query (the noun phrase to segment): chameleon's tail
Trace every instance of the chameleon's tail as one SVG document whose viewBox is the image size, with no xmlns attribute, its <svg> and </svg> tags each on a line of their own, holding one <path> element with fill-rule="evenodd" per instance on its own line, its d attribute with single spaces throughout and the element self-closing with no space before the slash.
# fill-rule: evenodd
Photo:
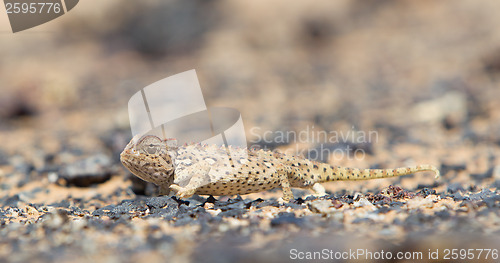
<svg viewBox="0 0 500 263">
<path fill-rule="evenodd" d="M 365 180 L 383 178 L 394 177 L 401 176 L 423 171 L 431 171 L 435 173 L 435 178 L 439 178 L 440 174 L 439 170 L 434 166 L 430 165 L 421 165 L 391 169 L 360 169 L 354 168 L 336 167 L 328 165 L 324 165 L 318 168 L 322 169 L 321 174 L 320 182 L 336 181 L 341 180 Z"/>
</svg>

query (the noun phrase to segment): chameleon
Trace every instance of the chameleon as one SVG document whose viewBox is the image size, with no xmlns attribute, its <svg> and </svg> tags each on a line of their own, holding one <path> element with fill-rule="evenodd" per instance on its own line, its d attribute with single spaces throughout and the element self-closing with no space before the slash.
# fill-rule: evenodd
<svg viewBox="0 0 500 263">
<path fill-rule="evenodd" d="M 180 199 L 188 198 L 195 194 L 219 196 L 226 195 L 241 195 L 269 190 L 276 188 L 281 188 L 283 193 L 282 200 L 288 202 L 294 198 L 291 188 L 309 188 L 318 196 L 325 195 L 325 190 L 321 183 L 343 180 L 364 180 L 402 176 L 423 171 L 434 171 L 436 179 L 440 176 L 440 172 L 434 165 L 420 165 L 391 169 L 363 169 L 335 166 L 281 153 L 276 151 L 257 150 L 210 145 L 196 144 L 177 146 L 174 139 L 162 139 L 154 135 L 137 135 L 128 144 L 120 155 L 121 162 L 131 173 L 145 181 L 151 182 L 160 187 L 160 194 L 169 194 L 172 189 Z"/>
</svg>

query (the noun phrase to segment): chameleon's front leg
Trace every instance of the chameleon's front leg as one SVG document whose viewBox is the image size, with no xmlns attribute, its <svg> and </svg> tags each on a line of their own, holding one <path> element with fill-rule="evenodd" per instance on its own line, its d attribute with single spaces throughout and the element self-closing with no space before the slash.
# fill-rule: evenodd
<svg viewBox="0 0 500 263">
<path fill-rule="evenodd" d="M 209 183 L 210 183 L 210 179 L 209 174 L 210 168 L 207 168 L 207 169 L 196 174 L 192 176 L 188 183 L 188 184 L 183 187 L 179 186 L 180 182 L 174 181 L 174 183 L 169 186 L 169 188 L 175 191 L 177 196 L 182 199 L 190 197 L 196 193 L 197 189 Z"/>
<path fill-rule="evenodd" d="M 282 196 L 283 201 L 288 202 L 294 199 L 293 194 L 291 190 L 290 184 L 288 179 L 289 173 L 287 170 L 282 167 L 281 167 L 277 169 L 277 173 L 279 177 L 280 181 L 280 183 L 283 193 L 283 198 Z"/>
<path fill-rule="evenodd" d="M 188 198 L 195 194 L 195 193 L 197 189 L 195 188 L 193 188 L 181 187 L 175 184 L 171 184 L 173 185 L 170 185 L 170 189 L 174 190 L 176 192 L 176 196 L 177 196 L 182 199 Z"/>
<path fill-rule="evenodd" d="M 172 176 L 168 178 L 167 181 L 160 185 L 159 186 L 159 194 L 160 196 L 165 195 L 169 195 L 170 193 L 170 186 L 173 184 L 174 180 L 173 176 Z"/>
</svg>

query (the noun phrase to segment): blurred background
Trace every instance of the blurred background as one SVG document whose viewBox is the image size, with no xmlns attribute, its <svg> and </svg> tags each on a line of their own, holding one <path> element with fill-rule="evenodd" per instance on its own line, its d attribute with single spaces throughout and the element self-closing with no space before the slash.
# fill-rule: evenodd
<svg viewBox="0 0 500 263">
<path fill-rule="evenodd" d="M 0 152 L 4 163 L 12 163 L 7 156 L 20 155 L 43 167 L 43 155 L 55 155 L 68 148 L 80 153 L 113 152 L 116 157 L 130 137 L 127 109 L 128 99 L 141 88 L 166 77 L 191 69 L 196 69 L 208 106 L 236 107 L 241 112 L 250 142 L 270 148 L 281 146 L 260 141 L 258 132 L 275 131 L 300 131 L 313 126 L 318 131 L 376 131 L 379 139 L 367 146 L 359 146 L 373 154 L 360 161 L 336 160 L 342 164 L 367 167 L 376 163 L 391 163 L 391 152 L 400 157 L 396 162 L 417 156 L 418 162 L 428 162 L 438 165 L 442 162 L 465 162 L 472 156 L 467 148 L 485 146 L 478 155 L 495 153 L 500 140 L 499 74 L 500 70 L 500 35 L 496 12 L 500 4 L 492 0 L 479 3 L 469 0 L 449 1 L 317 1 L 314 5 L 303 2 L 269 1 L 145 1 L 125 4 L 116 0 L 105 1 L 80 1 L 77 8 L 58 19 L 29 30 L 12 34 L 5 14 L 0 15 L 1 46 L 0 57 Z M 417 151 L 411 146 L 398 150 L 402 143 L 417 145 L 426 150 Z M 477 172 L 488 169 L 490 157 Z M 456 154 L 450 154 L 449 148 L 454 146 Z M 260 129 L 249 132 L 253 126 Z"/>
<path fill-rule="evenodd" d="M 40 136 L 50 131 L 68 135 L 73 132 L 98 134 L 111 129 L 125 129 L 128 124 L 126 108 L 128 98 L 141 88 L 162 78 L 194 68 L 197 71 L 208 105 L 239 108 L 248 127 L 258 126 L 265 130 L 299 130 L 304 123 L 311 123 L 324 130 L 338 130 L 353 126 L 362 130 L 376 129 L 389 141 L 405 140 L 443 145 L 453 130 L 476 143 L 478 139 L 499 140 L 498 75 L 500 68 L 500 36 L 496 12 L 499 4 L 495 1 L 454 1 L 452 5 L 446 1 L 318 1 L 313 5 L 302 2 L 274 1 L 188 1 L 146 1 L 124 5 L 121 1 L 90 1 L 79 2 L 78 8 L 55 21 L 17 34 L 11 34 L 6 16 L 1 17 L 0 108 L 1 128 L 6 141 L 33 145 L 29 139 L 14 140 L 9 132 L 35 130 L 34 136 Z"/>
<path fill-rule="evenodd" d="M 300 131 L 313 126 L 320 131 L 377 131 L 378 140 L 367 145 L 354 145 L 366 149 L 368 156 L 360 160 L 336 160 L 338 164 L 363 168 L 399 166 L 403 164 L 430 163 L 440 167 L 444 176 L 464 189 L 499 184 L 500 177 L 500 132 L 500 29 L 500 1 L 366 0 L 270 1 L 260 0 L 156 1 L 84 0 L 64 16 L 32 29 L 12 34 L 6 14 L 0 11 L 0 165 L 2 174 L 25 174 L 31 179 L 14 184 L 3 178 L 1 194 L 13 194 L 16 188 L 36 179 L 50 177 L 50 171 L 83 157 L 98 154 L 113 156 L 114 174 L 125 174 L 118 161 L 118 155 L 131 137 L 126 103 L 130 97 L 142 88 L 163 78 L 192 69 L 196 69 L 207 105 L 237 108 L 242 113 L 249 141 L 267 147 L 285 149 L 289 146 L 259 141 L 250 129 L 257 126 L 262 131 Z M 402 179 L 397 182 L 404 187 L 415 187 L 420 183 L 431 185 L 434 179 L 430 174 L 422 180 Z M 327 189 L 334 191 L 345 189 L 363 190 L 364 184 L 330 184 Z M 304 145 L 312 149 L 318 145 Z"/>
</svg>

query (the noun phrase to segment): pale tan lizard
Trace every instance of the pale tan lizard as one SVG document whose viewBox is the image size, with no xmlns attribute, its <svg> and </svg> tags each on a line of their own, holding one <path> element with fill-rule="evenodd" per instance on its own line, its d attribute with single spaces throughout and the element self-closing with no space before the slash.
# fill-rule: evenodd
<svg viewBox="0 0 500 263">
<path fill-rule="evenodd" d="M 421 165 L 392 169 L 362 169 L 333 166 L 275 152 L 261 150 L 257 151 L 197 144 L 182 146 L 173 145 L 172 140 L 163 140 L 153 135 L 145 135 L 140 138 L 136 135 L 121 153 L 120 158 L 125 167 L 135 175 L 144 180 L 160 186 L 161 193 L 168 194 L 170 189 L 174 190 L 179 198 L 188 198 L 194 194 L 209 195 L 229 195 L 255 193 L 281 187 L 283 191 L 283 200 L 288 201 L 294 198 L 290 187 L 305 188 L 310 188 L 318 195 L 325 195 L 325 188 L 319 183 L 342 180 L 364 180 L 400 176 L 422 171 L 433 171 L 438 179 L 440 174 L 438 169 L 431 165 Z"/>
</svg>

